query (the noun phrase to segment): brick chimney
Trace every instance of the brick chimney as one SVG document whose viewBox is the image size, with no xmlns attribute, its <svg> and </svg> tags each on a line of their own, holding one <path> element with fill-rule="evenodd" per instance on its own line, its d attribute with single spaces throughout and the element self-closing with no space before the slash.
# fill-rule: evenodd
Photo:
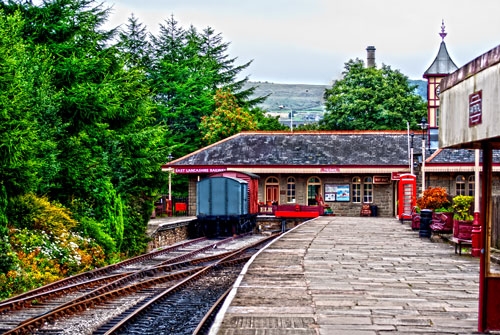
<svg viewBox="0 0 500 335">
<path fill-rule="evenodd" d="M 366 48 L 367 52 L 367 67 L 375 67 L 375 52 L 376 48 L 373 46 L 369 46 Z"/>
</svg>

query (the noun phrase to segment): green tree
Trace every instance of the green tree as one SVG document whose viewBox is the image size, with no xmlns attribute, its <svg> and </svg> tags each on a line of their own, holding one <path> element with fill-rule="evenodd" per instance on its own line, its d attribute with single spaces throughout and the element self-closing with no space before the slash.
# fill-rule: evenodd
<svg viewBox="0 0 500 335">
<path fill-rule="evenodd" d="M 125 64 L 131 68 L 140 68 L 147 72 L 151 67 L 151 62 L 152 62 L 150 54 L 152 50 L 150 45 L 146 28 L 142 23 L 140 23 L 136 17 L 132 15 L 128 20 L 127 29 L 119 34 L 119 42 L 118 48 L 125 58 Z"/>
<path fill-rule="evenodd" d="M 154 57 L 150 75 L 152 79 L 155 99 L 158 105 L 158 119 L 166 122 L 169 130 L 169 145 L 176 148 L 176 156 L 182 156 L 201 148 L 204 144 L 199 129 L 202 118 L 210 116 L 216 109 L 214 98 L 217 88 L 228 89 L 233 93 L 238 105 L 244 108 L 251 108 L 260 99 L 248 100 L 254 89 L 242 89 L 247 79 L 237 79 L 238 74 L 249 66 L 250 62 L 240 65 L 235 65 L 235 58 L 230 58 L 227 53 L 228 43 L 224 42 L 220 34 L 215 34 L 212 28 L 207 28 L 200 33 L 192 26 L 187 29 L 182 28 L 172 15 L 160 28 L 159 36 L 153 36 L 152 41 L 154 48 Z"/>
<path fill-rule="evenodd" d="M 109 11 L 89 0 L 46 0 L 39 6 L 33 5 L 31 1 L 2 3 L 3 8 L 11 14 L 18 10 L 30 25 L 23 28 L 23 36 L 27 42 L 45 49 L 49 55 L 51 71 L 45 81 L 59 93 L 58 105 L 38 112 L 48 121 L 46 133 L 56 145 L 47 157 L 52 158 L 52 171 L 44 177 L 44 193 L 73 208 L 77 219 L 92 226 L 75 228 L 80 231 L 91 232 L 96 236 L 104 236 L 108 233 L 114 240 L 116 250 L 131 254 L 141 252 L 145 246 L 144 235 L 154 199 L 164 176 L 159 168 L 167 155 L 165 146 L 164 127 L 154 118 L 155 111 L 146 71 L 126 53 L 122 52 L 112 44 L 112 38 L 117 31 L 104 31 L 100 28 L 107 18 Z M 140 243 L 121 243 L 125 237 Z M 112 249 L 107 240 L 108 250 Z"/>
<path fill-rule="evenodd" d="M 57 95 L 51 88 L 47 75 L 50 70 L 50 66 L 47 62 L 47 55 L 42 47 L 32 47 L 22 39 L 23 22 L 20 15 L 6 16 L 0 9 L 0 56 L 2 63 L 0 70 L 0 134 L 0 181 L 6 188 L 7 196 L 10 197 L 37 189 L 40 178 L 39 174 L 44 163 L 42 153 L 50 143 L 45 143 L 46 137 L 40 130 L 39 122 L 44 122 L 42 113 L 46 110 L 52 108 Z"/>
<path fill-rule="evenodd" d="M 389 66 L 383 65 L 380 69 L 373 67 L 365 67 L 362 60 L 351 60 L 345 64 L 345 68 L 342 79 L 336 81 L 330 89 L 326 89 L 324 93 L 326 113 L 320 123 L 320 128 L 326 130 L 349 130 L 353 129 L 360 130 L 368 129 L 379 130 L 391 130 L 406 129 L 409 121 L 411 129 L 416 129 L 418 121 L 426 114 L 426 104 L 416 92 L 416 85 L 410 85 L 407 77 L 397 70 L 392 70 Z"/>
<path fill-rule="evenodd" d="M 151 38 L 154 49 L 154 58 L 150 76 L 152 80 L 152 86 L 158 109 L 158 121 L 165 122 L 170 132 L 166 134 L 170 146 L 178 145 L 176 152 L 179 157 L 191 152 L 202 146 L 201 138 L 198 128 L 202 116 L 210 114 L 214 110 L 213 93 L 214 95 L 213 84 L 208 76 L 199 52 L 197 36 L 191 33 L 189 41 L 186 32 L 172 16 L 160 28 L 159 36 Z"/>
<path fill-rule="evenodd" d="M 237 58 L 230 58 L 228 53 L 229 43 L 223 41 L 223 37 L 220 33 L 216 33 L 211 27 L 206 27 L 199 35 L 195 30 L 191 29 L 200 41 L 200 55 L 205 59 L 205 63 L 209 70 L 208 73 L 213 75 L 214 89 L 221 88 L 227 89 L 231 91 L 236 100 L 237 104 L 242 107 L 251 108 L 264 101 L 266 97 L 262 97 L 250 98 L 256 88 L 252 87 L 243 88 L 248 81 L 248 78 L 236 79 L 239 74 L 251 65 L 252 61 L 239 65 L 235 65 Z"/>
<path fill-rule="evenodd" d="M 250 110 L 250 112 L 254 118 L 257 122 L 257 130 L 269 131 L 274 130 L 286 130 L 290 128 L 280 123 L 279 116 L 268 116 L 266 111 L 259 107 L 255 107 Z"/>
<path fill-rule="evenodd" d="M 203 140 L 210 144 L 214 143 L 225 138 L 238 133 L 244 130 L 255 130 L 257 127 L 257 122 L 250 113 L 237 105 L 236 99 L 229 90 L 218 89 L 215 98 L 216 109 L 211 115 L 202 117 L 202 120 L 200 126 L 201 133 L 203 134 Z"/>
<path fill-rule="evenodd" d="M 265 111 L 257 107 L 250 111 L 238 105 L 236 97 L 227 89 L 218 89 L 215 96 L 216 109 L 211 115 L 202 117 L 200 128 L 203 139 L 206 143 L 211 144 L 242 131 L 261 130 L 285 130 L 289 128 L 279 123 L 279 117 L 275 117 L 267 116 Z"/>
<path fill-rule="evenodd" d="M 53 109 L 57 104 L 57 95 L 53 90 L 48 79 L 51 70 L 48 61 L 48 55 L 43 47 L 32 46 L 23 39 L 24 21 L 18 11 L 9 16 L 0 8 L 0 58 L 2 62 L 0 69 L 0 138 L 0 237 L 0 272 L 7 272 L 13 264 L 14 258 L 7 237 L 9 219 L 7 213 L 9 199 L 25 193 L 36 190 L 40 187 L 43 173 L 50 173 L 46 167 L 50 166 L 50 157 L 55 157 L 50 153 L 54 148 L 54 144 L 50 139 L 44 125 L 48 120 L 43 119 L 45 111 Z"/>
</svg>

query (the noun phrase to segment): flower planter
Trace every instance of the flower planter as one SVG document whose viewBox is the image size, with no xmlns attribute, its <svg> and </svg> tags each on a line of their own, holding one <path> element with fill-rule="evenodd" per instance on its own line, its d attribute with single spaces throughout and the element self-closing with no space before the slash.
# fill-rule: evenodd
<svg viewBox="0 0 500 335">
<path fill-rule="evenodd" d="M 453 221 L 454 223 L 453 217 L 453 213 L 451 212 L 433 212 L 431 228 L 433 231 L 441 233 L 449 233 L 453 231 Z"/>
<path fill-rule="evenodd" d="M 471 240 L 472 238 L 472 234 L 473 221 L 454 220 L 453 223 L 453 237 L 458 238 L 456 239 Z"/>
<path fill-rule="evenodd" d="M 412 217 L 411 226 L 412 230 L 419 230 L 420 226 L 420 214 L 418 213 L 412 213 Z"/>
</svg>

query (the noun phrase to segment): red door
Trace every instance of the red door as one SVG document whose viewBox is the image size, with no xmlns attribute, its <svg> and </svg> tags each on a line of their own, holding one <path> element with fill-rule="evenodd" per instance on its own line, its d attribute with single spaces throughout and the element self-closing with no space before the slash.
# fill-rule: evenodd
<svg viewBox="0 0 500 335">
<path fill-rule="evenodd" d="M 266 201 L 268 205 L 274 203 L 274 202 L 278 203 L 279 197 L 279 187 L 276 185 L 267 185 L 266 188 Z"/>
</svg>

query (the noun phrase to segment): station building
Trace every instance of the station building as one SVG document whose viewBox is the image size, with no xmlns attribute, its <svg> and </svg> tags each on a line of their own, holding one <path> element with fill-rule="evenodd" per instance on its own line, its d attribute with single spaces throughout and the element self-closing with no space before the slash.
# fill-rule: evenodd
<svg viewBox="0 0 500 335">
<path fill-rule="evenodd" d="M 428 187 L 443 186 L 450 195 L 474 195 L 475 183 L 475 155 L 472 149 L 442 149 L 438 146 L 440 81 L 458 69 L 448 53 L 444 39 L 446 35 L 443 24 L 440 35 L 442 39 L 436 58 L 422 76 L 428 81 L 428 117 L 420 123 L 422 130 L 414 133 L 407 131 L 369 131 L 281 132 L 242 132 L 168 163 L 161 168 L 169 173 L 189 175 L 188 215 L 196 215 L 196 182 L 211 174 L 224 171 L 234 171 L 252 173 L 259 176 L 259 202 L 264 210 L 268 204 L 281 204 L 317 205 L 319 195 L 337 216 L 358 216 L 363 204 L 370 204 L 374 215 L 389 217 L 397 217 L 399 175 L 414 174 L 417 178 L 417 196 Z M 500 153 L 493 150 L 493 177 L 491 181 L 493 194 L 500 195 Z M 368 64 L 374 64 L 375 47 L 368 47 Z"/>
</svg>

